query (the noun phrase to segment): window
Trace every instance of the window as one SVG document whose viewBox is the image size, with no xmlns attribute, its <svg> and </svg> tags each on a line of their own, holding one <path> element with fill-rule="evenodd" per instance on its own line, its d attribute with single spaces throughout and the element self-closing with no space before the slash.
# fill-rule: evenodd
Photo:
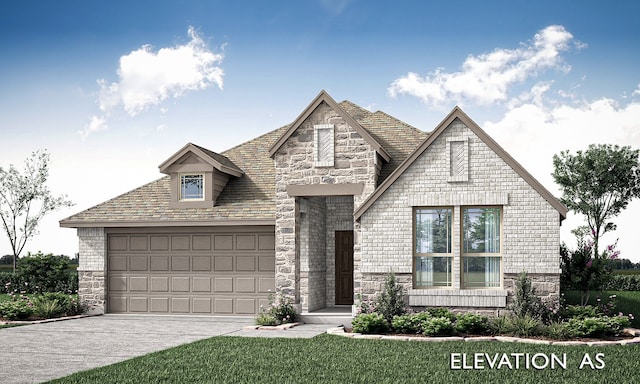
<svg viewBox="0 0 640 384">
<path fill-rule="evenodd" d="M 189 200 L 204 200 L 204 176 L 201 174 L 190 174 L 186 175 L 180 175 L 180 201 Z"/>
<path fill-rule="evenodd" d="M 462 209 L 462 288 L 483 288 L 500 287 L 501 283 L 501 207 L 470 207 Z"/>
<path fill-rule="evenodd" d="M 334 165 L 334 126 L 330 124 L 322 124 L 320 125 L 314 125 L 314 146 L 315 144 L 314 155 L 315 165 L 318 166 L 328 167 Z"/>
<path fill-rule="evenodd" d="M 415 208 L 414 213 L 414 282 L 415 288 L 445 287 L 450 287 L 452 282 L 452 238 L 451 234 L 452 208 Z"/>
</svg>

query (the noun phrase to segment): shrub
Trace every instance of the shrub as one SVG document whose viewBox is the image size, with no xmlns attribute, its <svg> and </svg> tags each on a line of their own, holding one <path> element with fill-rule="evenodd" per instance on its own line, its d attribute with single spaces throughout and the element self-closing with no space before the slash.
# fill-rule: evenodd
<svg viewBox="0 0 640 384">
<path fill-rule="evenodd" d="M 293 300 L 280 294 L 275 301 L 273 295 L 269 295 L 269 305 L 267 309 L 261 307 L 260 313 L 256 319 L 256 323 L 259 325 L 277 325 L 287 323 L 292 323 L 297 321 L 298 315 L 294 307 Z"/>
<path fill-rule="evenodd" d="M 611 278 L 607 283 L 603 285 L 602 290 L 607 291 L 640 291 L 640 275 L 626 275 L 614 274 Z"/>
<path fill-rule="evenodd" d="M 430 314 L 432 318 L 433 317 L 443 317 L 447 318 L 452 322 L 456 320 L 456 315 L 449 310 L 448 308 L 438 307 L 431 307 L 426 309 L 426 312 Z"/>
<path fill-rule="evenodd" d="M 60 304 L 57 299 L 47 298 L 43 296 L 39 296 L 33 300 L 33 313 L 37 316 L 45 319 L 59 317 L 65 313 L 64 309 Z"/>
<path fill-rule="evenodd" d="M 12 300 L 10 301 L 0 302 L 0 316 L 9 320 L 23 320 L 27 318 L 32 315 L 33 311 L 33 305 L 27 296 L 23 296 L 18 299 Z"/>
<path fill-rule="evenodd" d="M 430 317 L 430 318 L 423 320 L 421 324 L 422 329 L 425 336 L 445 336 L 450 335 L 454 332 L 454 327 L 450 319 L 446 317 Z"/>
<path fill-rule="evenodd" d="M 391 324 L 393 330 L 398 333 L 409 334 L 419 334 L 423 333 L 422 322 L 432 317 L 428 312 L 418 312 L 420 313 L 406 314 L 394 317 Z"/>
<path fill-rule="evenodd" d="M 386 278 L 383 291 L 377 301 L 376 310 L 379 313 L 384 316 L 388 323 L 392 323 L 394 316 L 398 316 L 406 313 L 403 295 L 403 289 L 401 285 L 397 283 L 394 272 L 390 272 Z"/>
<path fill-rule="evenodd" d="M 77 272 L 69 270 L 70 259 L 66 256 L 55 256 L 51 254 L 44 255 L 40 252 L 35 254 L 29 254 L 26 256 L 18 259 L 18 265 L 17 274 L 20 281 L 18 282 L 25 285 L 27 293 L 59 292 L 76 293 L 78 288 L 78 281 Z"/>
<path fill-rule="evenodd" d="M 521 316 L 514 316 L 510 318 L 511 323 L 510 328 L 511 333 L 515 336 L 522 336 L 524 337 L 533 336 L 541 333 L 542 329 L 542 323 L 539 319 L 532 316 L 528 314 Z"/>
<path fill-rule="evenodd" d="M 366 334 L 381 333 L 385 333 L 388 331 L 389 327 L 387 320 L 381 314 L 375 313 L 364 313 L 356 316 L 352 321 L 353 332 L 361 333 Z"/>
<path fill-rule="evenodd" d="M 574 318 L 568 320 L 566 324 L 571 336 L 580 337 L 616 336 L 620 334 L 625 327 L 629 326 L 630 322 L 628 316 L 617 316 L 613 317 L 603 316 L 598 317 Z"/>
<path fill-rule="evenodd" d="M 541 300 L 536 294 L 535 289 L 532 285 L 531 281 L 525 272 L 521 272 L 515 283 L 515 295 L 514 300 L 510 307 L 511 312 L 513 313 L 515 317 L 523 317 L 527 315 L 531 317 L 542 318 L 544 315 L 544 307 L 542 304 Z"/>
<path fill-rule="evenodd" d="M 563 313 L 563 317 L 569 319 L 582 319 L 590 317 L 592 318 L 601 316 L 602 314 L 597 307 L 590 305 L 581 306 L 579 305 L 568 305 Z"/>
<path fill-rule="evenodd" d="M 0 293 L 4 293 L 8 294 L 15 293 L 20 293 L 20 289 L 24 290 L 24 284 L 20 284 L 22 280 L 18 275 L 12 272 L 0 272 Z"/>
<path fill-rule="evenodd" d="M 563 340 L 568 339 L 571 335 L 571 333 L 567 326 L 567 323 L 563 322 L 553 322 L 546 326 L 542 330 L 542 334 L 550 338 L 558 340 Z"/>
<path fill-rule="evenodd" d="M 472 313 L 465 313 L 457 316 L 455 328 L 458 333 L 467 334 L 485 334 L 488 330 L 487 324 L 488 322 L 488 317 L 479 315 Z"/>
</svg>

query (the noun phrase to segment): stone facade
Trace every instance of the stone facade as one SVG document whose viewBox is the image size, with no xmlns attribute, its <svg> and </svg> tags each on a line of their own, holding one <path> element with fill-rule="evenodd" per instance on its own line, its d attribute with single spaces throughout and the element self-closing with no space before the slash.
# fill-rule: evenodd
<svg viewBox="0 0 640 384">
<path fill-rule="evenodd" d="M 106 274 L 107 238 L 104 228 L 78 228 L 77 233 L 79 240 L 79 264 L 78 268 L 79 288 L 79 295 L 81 300 L 92 306 L 94 311 L 99 312 L 105 312 L 106 292 Z"/>
<path fill-rule="evenodd" d="M 503 309 L 513 288 L 513 277 L 522 271 L 534 276 L 541 295 L 546 296 L 559 294 L 559 212 L 521 177 L 496 153 L 460 120 L 456 119 L 364 214 L 361 218 L 362 234 L 362 261 L 356 268 L 362 271 L 361 293 L 365 299 L 371 299 L 381 289 L 381 276 L 393 270 L 407 289 L 410 305 L 488 308 Z M 461 206 L 491 205 L 503 207 L 501 240 L 503 285 L 499 288 L 485 289 L 461 289 L 461 249 L 460 244 Z M 413 207 L 435 207 L 439 206 L 453 207 L 452 240 L 453 244 L 452 287 L 445 289 L 414 289 L 411 282 L 413 263 Z M 452 177 L 452 155 L 447 155 L 452 143 L 464 143 L 467 152 L 460 157 L 467 162 L 456 166 L 456 170 L 468 170 Z"/>
<path fill-rule="evenodd" d="M 321 103 L 279 149 L 274 155 L 276 178 L 276 289 L 300 302 L 302 288 L 308 293 L 311 287 L 307 284 L 313 280 L 308 273 L 314 263 L 304 267 L 308 271 L 303 271 L 300 264 L 301 258 L 302 231 L 308 231 L 301 228 L 302 218 L 300 197 L 290 197 L 287 191 L 287 185 L 351 184 L 360 182 L 364 187 L 361 195 L 350 197 L 349 210 L 352 224 L 345 224 L 343 219 L 340 225 L 352 227 L 353 210 L 373 192 L 376 186 L 376 178 L 379 170 L 377 154 L 355 129 L 345 122 L 341 115 L 326 104 Z M 314 154 L 314 125 L 328 125 L 334 126 L 334 166 L 316 166 Z M 331 282 L 325 286 L 326 294 L 325 299 L 328 304 L 332 302 L 330 290 Z M 360 248 L 357 244 L 359 236 L 354 232 L 354 248 Z M 315 307 L 314 302 L 302 300 L 307 306 Z M 304 288 L 301 282 L 302 272 L 307 280 Z M 328 228 L 324 229 L 328 233 L 338 228 Z M 329 278 L 333 274 L 328 271 L 325 276 Z M 321 296 L 309 300 L 322 300 Z"/>
</svg>

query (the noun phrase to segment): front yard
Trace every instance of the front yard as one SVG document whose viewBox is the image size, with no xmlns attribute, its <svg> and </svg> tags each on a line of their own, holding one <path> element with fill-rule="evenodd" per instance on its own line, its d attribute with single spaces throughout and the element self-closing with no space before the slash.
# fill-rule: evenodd
<svg viewBox="0 0 640 384">
<path fill-rule="evenodd" d="M 601 347 L 552 346 L 494 342 L 417 342 L 378 340 L 357 340 L 331 335 L 322 335 L 311 339 L 216 337 L 151 354 L 109 366 L 78 373 L 52 382 L 55 383 L 94 383 L 98 382 L 125 383 L 280 383 L 423 383 L 427 382 L 448 383 L 582 383 L 637 383 L 640 379 L 637 363 L 640 359 L 640 345 Z M 451 369 L 452 353 L 465 354 L 470 358 L 475 354 L 523 354 L 519 369 L 505 367 L 490 369 L 486 360 L 482 369 Z M 536 354 L 566 356 L 567 367 L 525 368 L 526 353 L 530 357 Z M 587 354 L 593 365 L 584 363 Z M 545 360 L 539 356 L 538 365 Z M 595 359 L 598 352 L 601 362 Z"/>
</svg>

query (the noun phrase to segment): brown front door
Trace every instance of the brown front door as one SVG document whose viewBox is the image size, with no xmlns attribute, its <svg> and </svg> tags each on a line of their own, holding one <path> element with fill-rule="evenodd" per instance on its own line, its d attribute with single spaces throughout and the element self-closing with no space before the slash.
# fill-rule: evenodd
<svg viewBox="0 0 640 384">
<path fill-rule="evenodd" d="M 335 231 L 335 251 L 336 279 L 335 292 L 336 296 L 335 301 L 336 305 L 349 305 L 353 304 L 353 231 Z"/>
</svg>

